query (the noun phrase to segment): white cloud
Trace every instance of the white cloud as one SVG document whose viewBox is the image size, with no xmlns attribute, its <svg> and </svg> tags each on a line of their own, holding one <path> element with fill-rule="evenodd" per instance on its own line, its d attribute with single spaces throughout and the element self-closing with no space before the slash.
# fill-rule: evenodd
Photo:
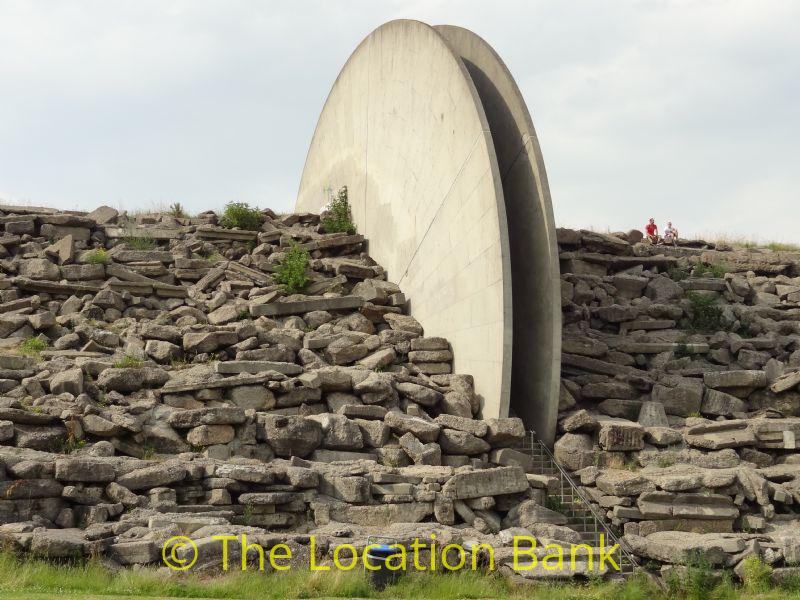
<svg viewBox="0 0 800 600">
<path fill-rule="evenodd" d="M 292 206 L 310 137 L 327 91 L 350 52 L 370 30 L 387 20 L 401 17 L 468 26 L 493 44 L 516 77 L 532 111 L 543 148 L 559 225 L 620 229 L 639 227 L 652 213 L 661 223 L 670 217 L 684 233 L 725 231 L 754 237 L 800 241 L 800 172 L 796 167 L 800 134 L 800 40 L 793 31 L 800 18 L 800 4 L 788 1 L 681 1 L 596 3 L 448 1 L 310 1 L 279 4 L 273 2 L 184 0 L 39 2 L 0 0 L 0 197 L 37 204 L 90 209 L 102 202 L 131 208 L 179 201 L 195 211 L 218 207 L 233 199 L 287 211 Z"/>
</svg>

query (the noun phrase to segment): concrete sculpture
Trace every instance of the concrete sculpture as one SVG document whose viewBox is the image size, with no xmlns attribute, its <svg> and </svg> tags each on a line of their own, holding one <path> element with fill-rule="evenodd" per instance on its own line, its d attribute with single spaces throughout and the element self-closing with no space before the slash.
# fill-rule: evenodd
<svg viewBox="0 0 800 600">
<path fill-rule="evenodd" d="M 485 42 L 467 30 L 447 26 L 434 28 L 420 22 L 403 20 L 387 23 L 370 34 L 351 55 L 334 84 L 321 115 L 308 154 L 296 205 L 297 210 L 319 210 L 328 200 L 325 190 L 347 184 L 355 224 L 370 241 L 369 252 L 412 297 L 411 312 L 425 327 L 427 335 L 448 337 L 454 350 L 456 371 L 474 373 L 485 419 L 516 413 L 548 443 L 553 440 L 558 390 L 560 327 L 555 231 L 544 169 L 530 118 L 521 95 L 504 65 Z"/>
</svg>

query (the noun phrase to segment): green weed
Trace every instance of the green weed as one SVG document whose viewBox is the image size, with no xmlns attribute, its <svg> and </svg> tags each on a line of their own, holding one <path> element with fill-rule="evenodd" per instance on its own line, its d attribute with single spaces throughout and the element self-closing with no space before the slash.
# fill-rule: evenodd
<svg viewBox="0 0 800 600">
<path fill-rule="evenodd" d="M 322 220 L 322 225 L 327 233 L 345 233 L 350 235 L 354 234 L 356 230 L 355 226 L 352 222 L 347 187 L 342 186 L 335 197 L 331 193 L 331 198 L 325 215 Z"/>
<path fill-rule="evenodd" d="M 144 361 L 129 355 L 127 355 L 122 358 L 114 362 L 113 367 L 116 368 L 132 368 L 141 367 L 144 363 Z"/>
<path fill-rule="evenodd" d="M 133 250 L 144 251 L 153 250 L 156 246 L 156 242 L 151 236 L 139 230 L 134 233 L 134 230 L 129 230 L 129 234 L 122 238 L 125 243 Z"/>
<path fill-rule="evenodd" d="M 771 588 L 772 582 L 772 567 L 765 563 L 757 556 L 753 555 L 744 560 L 744 567 L 742 577 L 744 586 L 747 591 L 758 593 L 767 591 Z"/>
<path fill-rule="evenodd" d="M 262 221 L 262 216 L 259 210 L 251 207 L 246 203 L 231 202 L 226 205 L 220 223 L 223 227 L 230 228 L 236 228 L 244 230 L 251 230 L 256 231 L 260 229 Z"/>
<path fill-rule="evenodd" d="M 104 248 L 97 248 L 86 254 L 85 261 L 90 264 L 108 264 L 110 260 L 108 253 Z"/>
<path fill-rule="evenodd" d="M 716 303 L 716 299 L 712 296 L 707 296 L 690 291 L 686 293 L 686 298 L 691 302 L 691 314 L 689 323 L 689 327 L 693 330 L 698 331 L 716 331 L 723 330 L 724 326 L 722 320 L 722 310 Z"/>
<path fill-rule="evenodd" d="M 296 242 L 292 242 L 291 246 L 278 266 L 276 271 L 273 277 L 276 282 L 282 284 L 288 294 L 293 294 L 301 292 L 307 285 L 309 281 L 306 271 L 309 263 L 309 256 L 308 252 L 300 247 Z"/>
<path fill-rule="evenodd" d="M 724 278 L 724 275 L 728 272 L 729 268 L 722 264 L 713 264 L 707 265 L 703 263 L 698 263 L 693 270 L 693 275 L 696 277 L 703 277 Z"/>
<path fill-rule="evenodd" d="M 44 350 L 49 347 L 49 342 L 41 337 L 30 337 L 25 340 L 18 346 L 18 350 L 23 354 L 33 356 L 38 356 Z"/>
<path fill-rule="evenodd" d="M 168 211 L 170 215 L 176 218 L 188 218 L 189 216 L 180 203 L 177 202 L 170 205 Z"/>
</svg>

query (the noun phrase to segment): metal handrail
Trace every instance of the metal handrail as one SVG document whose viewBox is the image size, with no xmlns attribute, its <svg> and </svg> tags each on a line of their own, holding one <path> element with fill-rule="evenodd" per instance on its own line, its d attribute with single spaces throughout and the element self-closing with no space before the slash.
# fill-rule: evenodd
<svg viewBox="0 0 800 600">
<path fill-rule="evenodd" d="M 639 567 L 638 563 L 620 540 L 606 522 L 604 517 L 598 513 L 567 471 L 562 467 L 548 447 L 537 437 L 535 431 L 530 431 L 532 449 L 535 443 L 542 449 L 543 449 L 553 465 L 557 468 L 561 475 L 568 483 L 572 489 L 573 493 L 577 494 L 583 505 L 587 508 L 594 518 L 596 523 L 599 523 L 613 543 L 616 544 L 635 569 Z"/>
</svg>

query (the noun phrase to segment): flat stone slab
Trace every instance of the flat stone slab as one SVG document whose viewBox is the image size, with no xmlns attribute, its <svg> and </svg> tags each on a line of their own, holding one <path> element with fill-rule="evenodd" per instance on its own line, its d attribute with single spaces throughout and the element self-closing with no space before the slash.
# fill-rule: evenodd
<svg viewBox="0 0 800 600">
<path fill-rule="evenodd" d="M 112 258 L 116 261 L 125 263 L 138 262 L 144 262 L 153 261 L 168 264 L 174 262 L 174 258 L 171 252 L 160 250 L 120 250 L 112 253 Z"/>
<path fill-rule="evenodd" d="M 710 349 L 708 344 L 704 343 L 698 343 L 682 344 L 667 342 L 628 342 L 626 341 L 619 344 L 616 349 L 622 352 L 633 354 L 658 354 L 664 352 L 675 351 L 682 347 L 690 354 L 701 354 L 708 353 Z"/>
<path fill-rule="evenodd" d="M 770 386 L 770 390 L 774 393 L 781 393 L 790 389 L 800 384 L 800 371 L 794 371 L 785 374 L 780 377 Z"/>
<path fill-rule="evenodd" d="M 149 296 L 153 294 L 154 290 L 153 286 L 147 283 L 128 281 L 118 281 L 110 280 L 106 282 L 108 287 L 117 292 L 127 292 L 139 296 Z"/>
<path fill-rule="evenodd" d="M 210 381 L 199 381 L 195 383 L 177 384 L 172 384 L 168 383 L 159 391 L 162 393 L 172 393 L 210 389 L 225 388 L 246 385 L 261 384 L 276 378 L 272 373 L 261 375 L 245 375 Z"/>
<path fill-rule="evenodd" d="M 260 316 L 271 316 L 294 315 L 301 314 L 313 311 L 323 310 L 327 311 L 334 310 L 343 310 L 356 308 L 360 308 L 364 303 L 363 297 L 355 296 L 344 296 L 332 298 L 315 298 L 306 300 L 290 302 L 277 302 L 268 304 L 250 305 L 250 314 L 255 317 Z"/>
<path fill-rule="evenodd" d="M 273 282 L 270 277 L 265 273 L 257 269 L 251 268 L 234 261 L 230 261 L 227 266 L 228 270 L 251 280 L 255 283 L 264 286 L 268 285 Z"/>
<path fill-rule="evenodd" d="M 233 374 L 246 373 L 255 374 L 270 371 L 276 371 L 288 375 L 296 375 L 303 372 L 303 368 L 295 363 L 266 361 L 228 361 L 215 363 L 215 371 L 220 374 Z"/>
<path fill-rule="evenodd" d="M 100 352 L 75 350 L 44 350 L 39 353 L 42 358 L 56 358 L 60 357 L 75 358 L 108 358 L 108 354 Z"/>
<path fill-rule="evenodd" d="M 16 277 L 13 281 L 16 286 L 25 291 L 58 294 L 88 293 L 95 294 L 101 289 L 99 285 L 72 283 L 58 283 L 50 281 L 38 280 L 33 280 L 23 277 Z"/>
<path fill-rule="evenodd" d="M 105 229 L 106 237 L 116 239 L 128 237 L 136 237 L 138 236 L 151 238 L 155 240 L 166 240 L 179 239 L 181 236 L 181 228 L 162 229 L 156 228 L 129 228 L 111 227 L 107 226 Z"/>
<path fill-rule="evenodd" d="M 351 245 L 361 243 L 364 241 L 364 237 L 358 233 L 354 235 L 332 236 L 305 243 L 300 245 L 301 248 L 310 251 Z"/>
<path fill-rule="evenodd" d="M 207 225 L 197 227 L 196 236 L 202 239 L 212 239 L 231 240 L 244 241 L 257 240 L 258 235 L 258 231 L 235 230 Z"/>
</svg>

